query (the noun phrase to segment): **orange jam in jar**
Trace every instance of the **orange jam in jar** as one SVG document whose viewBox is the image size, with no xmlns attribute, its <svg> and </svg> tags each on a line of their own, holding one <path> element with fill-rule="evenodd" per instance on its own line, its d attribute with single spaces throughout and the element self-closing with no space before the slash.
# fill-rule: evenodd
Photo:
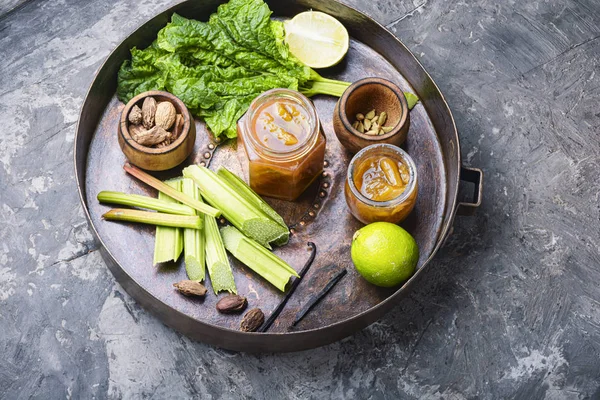
<svg viewBox="0 0 600 400">
<path fill-rule="evenodd" d="M 416 202 L 418 188 L 416 166 L 408 154 L 398 147 L 386 144 L 377 144 L 366 147 L 354 156 L 349 166 L 345 189 L 346 200 L 352 214 L 363 223 L 382 221 L 397 223 L 405 219 L 412 210 Z"/>
<path fill-rule="evenodd" d="M 249 184 L 258 194 L 285 200 L 294 200 L 322 173 L 326 141 L 321 129 L 314 105 L 303 94 L 287 89 L 272 89 L 258 96 L 251 104 L 247 112 L 237 124 L 238 136 L 242 142 L 249 162 Z"/>
</svg>

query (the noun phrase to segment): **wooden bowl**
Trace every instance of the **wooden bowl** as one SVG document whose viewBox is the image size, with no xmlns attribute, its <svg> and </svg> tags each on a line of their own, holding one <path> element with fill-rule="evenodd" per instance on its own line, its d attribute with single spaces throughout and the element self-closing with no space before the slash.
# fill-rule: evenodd
<svg viewBox="0 0 600 400">
<path fill-rule="evenodd" d="M 333 127 L 338 139 L 346 149 L 355 154 L 363 148 L 373 144 L 384 143 L 401 146 L 406 139 L 410 123 L 410 115 L 406 99 L 402 91 L 398 86 L 387 80 L 379 78 L 366 78 L 355 82 L 347 88 L 335 106 L 333 118 Z M 368 135 L 360 132 L 352 126 L 356 119 L 356 114 L 360 113 L 365 114 L 374 109 L 377 115 L 384 111 L 388 114 L 385 126 L 394 126 L 391 131 L 382 135 Z"/>
<path fill-rule="evenodd" d="M 160 171 L 172 168 L 183 162 L 191 153 L 194 147 L 196 136 L 196 129 L 192 116 L 182 101 L 170 93 L 162 91 L 147 91 L 136 96 L 129 101 L 122 112 L 118 129 L 118 142 L 124 154 L 131 163 L 143 169 L 154 171 Z M 167 146 L 160 148 L 147 147 L 139 144 L 130 136 L 128 116 L 133 106 L 137 104 L 141 108 L 144 99 L 150 96 L 154 97 L 158 102 L 165 101 L 170 101 L 175 107 L 177 113 L 182 115 L 184 119 L 184 125 L 181 133 L 175 141 Z"/>
</svg>

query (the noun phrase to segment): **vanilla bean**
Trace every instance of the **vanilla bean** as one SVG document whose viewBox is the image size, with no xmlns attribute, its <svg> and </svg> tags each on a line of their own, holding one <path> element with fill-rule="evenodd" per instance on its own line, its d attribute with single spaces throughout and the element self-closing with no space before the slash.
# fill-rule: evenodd
<svg viewBox="0 0 600 400">
<path fill-rule="evenodd" d="M 347 271 L 346 269 L 342 269 L 331 279 L 321 291 L 309 300 L 306 304 L 297 314 L 295 320 L 292 324 L 292 327 L 301 321 L 316 304 L 320 302 L 335 285 L 346 275 Z"/>
<path fill-rule="evenodd" d="M 288 292 L 266 321 L 257 331 L 260 332 L 265 332 L 269 329 L 272 324 L 280 314 L 287 302 L 291 297 L 304 276 L 307 273 L 315 258 L 317 249 L 315 244 L 311 242 L 306 243 L 311 249 L 311 253 L 307 261 L 302 269 L 299 274 L 299 278 L 294 279 Z"/>
</svg>

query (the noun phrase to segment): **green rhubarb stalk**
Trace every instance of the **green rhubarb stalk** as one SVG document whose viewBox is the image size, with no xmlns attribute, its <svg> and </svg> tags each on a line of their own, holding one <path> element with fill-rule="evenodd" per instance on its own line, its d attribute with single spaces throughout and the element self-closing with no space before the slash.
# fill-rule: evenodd
<svg viewBox="0 0 600 400">
<path fill-rule="evenodd" d="M 185 264 L 187 275 L 190 280 L 201 281 L 205 280 L 205 238 L 203 230 L 189 229 L 184 229 L 183 233 L 184 237 Z M 185 177 L 182 181 L 182 185 L 181 189 L 183 193 L 199 201 L 202 201 L 199 191 L 192 180 Z M 203 221 L 205 217 L 200 212 L 199 216 Z"/>
<path fill-rule="evenodd" d="M 183 249 L 183 237 L 182 230 L 179 228 L 162 226 L 157 226 L 155 234 L 155 243 L 153 263 L 156 264 L 172 261 L 177 261 Z M 176 200 L 160 191 L 158 194 L 158 199 L 165 202 L 173 204 L 178 204 Z M 181 180 L 174 180 L 172 181 L 167 181 L 164 183 L 177 190 L 181 190 L 182 183 Z M 198 229 L 192 229 L 196 231 L 201 231 Z"/>
<path fill-rule="evenodd" d="M 202 225 L 200 218 L 197 216 L 186 216 L 136 210 L 128 209 L 115 208 L 102 215 L 105 220 L 132 222 L 163 226 L 198 229 L 201 229 Z"/>
<path fill-rule="evenodd" d="M 148 209 L 171 214 L 186 215 L 196 215 L 196 211 L 192 208 L 183 204 L 170 202 L 159 199 L 141 195 L 124 193 L 115 191 L 102 191 L 98 193 L 97 198 L 99 202 L 106 203 L 116 204 Z"/>
<path fill-rule="evenodd" d="M 319 94 L 324 94 L 341 97 L 345 90 L 349 87 L 351 83 L 347 82 L 329 79 L 321 76 L 313 70 L 311 70 L 311 81 L 306 82 L 299 90 L 308 97 Z"/>
<path fill-rule="evenodd" d="M 273 220 L 253 203 L 247 200 L 233 187 L 227 181 L 205 167 L 200 167 L 196 165 L 192 165 L 183 170 L 184 177 L 191 178 L 199 188 L 202 196 L 209 204 L 221 210 L 230 223 L 235 226 L 246 235 L 257 241 L 262 245 L 270 249 L 270 243 L 286 243 L 289 238 L 289 230 Z"/>
<path fill-rule="evenodd" d="M 243 235 L 239 230 L 232 226 L 229 226 L 221 228 L 221 234 L 226 249 L 237 259 L 246 265 L 276 287 L 283 292 L 292 276 L 300 277 L 296 271 L 284 261 L 266 249 L 255 241 Z"/>
<path fill-rule="evenodd" d="M 198 201 L 176 190 L 154 177 L 134 166 L 129 163 L 125 163 L 124 167 L 123 167 L 126 172 L 152 187 L 161 192 L 162 192 L 184 204 L 189 206 L 202 213 L 216 217 L 220 216 L 221 212 L 217 209 L 211 207 L 204 203 Z"/>
<path fill-rule="evenodd" d="M 324 94 L 341 97 L 345 90 L 349 87 L 351 83 L 337 80 L 328 79 L 321 76 L 313 70 L 311 70 L 311 80 L 305 83 L 305 85 L 300 87 L 299 90 L 308 97 L 320 94 Z M 404 92 L 404 95 L 407 101 L 408 109 L 411 110 L 419 100 L 419 97 L 412 93 L 408 92 Z"/>
<path fill-rule="evenodd" d="M 206 254 L 206 265 L 210 278 L 214 293 L 217 294 L 221 291 L 227 291 L 231 293 L 237 294 L 237 291 L 230 264 L 220 235 L 218 226 L 215 218 L 207 215 L 204 221 L 204 230 L 206 242 L 205 246 Z"/>
<path fill-rule="evenodd" d="M 253 190 L 250 187 L 246 182 L 236 175 L 234 174 L 224 167 L 220 167 L 217 172 L 217 175 L 223 179 L 250 203 L 252 203 L 262 211 L 269 217 L 287 230 L 287 225 L 281 216 L 265 201 Z"/>
</svg>

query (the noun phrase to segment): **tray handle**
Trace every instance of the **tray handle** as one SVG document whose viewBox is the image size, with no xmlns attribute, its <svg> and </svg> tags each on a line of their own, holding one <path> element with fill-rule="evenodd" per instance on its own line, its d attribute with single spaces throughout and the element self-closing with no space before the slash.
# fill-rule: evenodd
<svg viewBox="0 0 600 400">
<path fill-rule="evenodd" d="M 473 183 L 475 187 L 471 203 L 469 202 L 463 201 L 458 204 L 457 213 L 458 215 L 467 216 L 473 215 L 477 207 L 481 206 L 483 186 L 483 171 L 478 168 L 473 168 L 461 166 L 460 177 L 460 181 L 463 182 Z"/>
</svg>

